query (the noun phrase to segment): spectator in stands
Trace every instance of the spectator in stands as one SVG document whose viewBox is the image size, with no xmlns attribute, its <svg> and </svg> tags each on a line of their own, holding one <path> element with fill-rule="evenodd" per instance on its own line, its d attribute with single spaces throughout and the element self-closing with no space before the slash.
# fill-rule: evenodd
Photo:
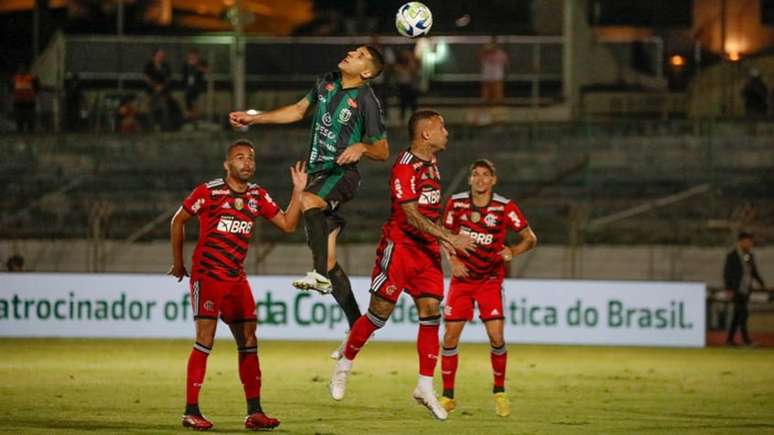
<svg viewBox="0 0 774 435">
<path fill-rule="evenodd" d="M 7 271 L 10 272 L 24 272 L 24 258 L 20 255 L 17 254 L 10 257 L 9 258 L 6 263 Z"/>
<path fill-rule="evenodd" d="M 65 128 L 70 131 L 80 131 L 83 127 L 88 114 L 86 108 L 80 80 L 77 73 L 68 73 L 65 85 L 65 116 L 66 122 Z"/>
<path fill-rule="evenodd" d="M 479 59 L 481 71 L 481 97 L 484 102 L 499 102 L 503 100 L 504 96 L 504 81 L 506 69 L 509 63 L 509 57 L 506 51 L 499 47 L 496 41 L 496 37 L 492 36 L 490 43 L 483 46 L 479 53 Z"/>
<path fill-rule="evenodd" d="M 761 118 L 766 116 L 768 111 L 768 91 L 767 87 L 761 78 L 758 70 L 754 68 L 750 70 L 750 75 L 742 90 L 742 94 L 745 104 L 746 116 L 753 118 Z"/>
<path fill-rule="evenodd" d="M 134 95 L 123 97 L 117 111 L 117 130 L 121 133 L 134 133 L 139 131 L 139 127 L 137 117 L 139 111 L 137 105 L 137 100 Z"/>
<path fill-rule="evenodd" d="M 400 105 L 401 125 L 406 119 L 406 113 L 408 108 L 408 116 L 410 116 L 416 111 L 417 107 L 419 76 L 419 63 L 413 51 L 409 49 L 404 49 L 399 53 L 397 61 L 393 68 L 394 75 L 398 90 Z"/>
<path fill-rule="evenodd" d="M 200 110 L 197 102 L 200 96 L 206 89 L 206 76 L 208 68 L 205 62 L 201 60 L 198 49 L 192 48 L 186 53 L 186 60 L 183 66 L 183 72 L 184 94 L 186 111 L 185 115 L 185 119 L 190 122 L 194 122 L 200 118 Z"/>
<path fill-rule="evenodd" d="M 740 329 L 745 345 L 752 345 L 747 329 L 748 309 L 748 304 L 752 288 L 753 280 L 757 281 L 762 289 L 765 290 L 765 285 L 758 271 L 752 252 L 754 242 L 753 235 L 748 232 L 739 232 L 736 248 L 727 254 L 724 269 L 724 281 L 726 291 L 734 305 L 733 316 L 726 341 L 727 345 L 735 346 L 735 338 L 736 330 Z"/>
<path fill-rule="evenodd" d="M 27 65 L 23 63 L 19 66 L 16 74 L 12 78 L 11 85 L 17 129 L 18 132 L 32 132 L 35 128 L 36 106 L 37 96 L 39 88 L 38 78 L 30 72 Z"/>
<path fill-rule="evenodd" d="M 149 98 L 149 102 L 152 128 L 158 127 L 163 130 L 170 130 L 171 118 L 170 104 L 172 99 L 169 91 L 171 70 L 166 60 L 166 53 L 161 49 L 156 49 L 153 54 L 151 59 L 145 64 L 144 71 L 146 88 Z"/>
</svg>

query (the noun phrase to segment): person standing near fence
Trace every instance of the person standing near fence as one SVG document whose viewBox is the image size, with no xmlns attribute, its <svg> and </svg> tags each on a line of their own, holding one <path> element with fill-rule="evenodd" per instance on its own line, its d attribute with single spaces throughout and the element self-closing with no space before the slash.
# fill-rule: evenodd
<svg viewBox="0 0 774 435">
<path fill-rule="evenodd" d="M 745 345 L 749 346 L 753 344 L 749 336 L 747 327 L 748 315 L 748 304 L 752 289 L 753 281 L 757 281 L 762 289 L 766 288 L 758 270 L 752 251 L 754 240 L 753 234 L 748 232 L 739 232 L 736 248 L 727 254 L 724 269 L 724 280 L 726 291 L 733 304 L 733 315 L 725 344 L 732 346 L 736 345 L 735 338 L 737 329 L 741 330 L 742 338 Z"/>
</svg>

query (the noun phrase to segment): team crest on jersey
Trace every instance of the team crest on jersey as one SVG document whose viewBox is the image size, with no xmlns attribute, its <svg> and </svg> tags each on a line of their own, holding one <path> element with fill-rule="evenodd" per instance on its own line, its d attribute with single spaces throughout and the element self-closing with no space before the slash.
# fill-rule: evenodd
<svg viewBox="0 0 774 435">
<path fill-rule="evenodd" d="M 234 201 L 234 208 L 237 210 L 242 210 L 244 207 L 244 200 L 241 198 L 235 198 Z"/>
<path fill-rule="evenodd" d="M 208 300 L 204 302 L 203 307 L 208 311 L 214 311 L 215 309 L 215 304 L 213 301 L 209 300 Z"/>
<path fill-rule="evenodd" d="M 491 214 L 487 214 L 484 218 L 484 223 L 489 227 L 495 227 L 497 223 L 497 218 L 495 215 Z"/>
<path fill-rule="evenodd" d="M 397 289 L 398 288 L 394 285 L 390 285 L 386 287 L 385 292 L 388 295 L 393 295 Z"/>
<path fill-rule="evenodd" d="M 254 198 L 250 198 L 248 201 L 247 205 L 251 212 L 253 213 L 257 213 L 258 211 L 258 203 Z"/>
<path fill-rule="evenodd" d="M 347 123 L 350 119 L 352 115 L 352 111 L 347 108 L 345 108 L 340 111 L 338 119 L 339 121 L 340 122 L 344 124 Z"/>
<path fill-rule="evenodd" d="M 323 124 L 328 127 L 330 127 L 332 124 L 332 118 L 330 114 L 330 113 L 327 112 L 323 115 L 322 120 Z"/>
<path fill-rule="evenodd" d="M 473 223 L 477 223 L 479 222 L 481 218 L 481 214 L 477 211 L 473 211 L 471 214 L 471 220 Z"/>
</svg>

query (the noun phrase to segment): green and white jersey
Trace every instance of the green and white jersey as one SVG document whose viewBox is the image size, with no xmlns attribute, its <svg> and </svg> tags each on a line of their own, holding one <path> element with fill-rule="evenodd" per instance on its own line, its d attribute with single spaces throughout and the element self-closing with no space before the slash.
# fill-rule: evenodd
<svg viewBox="0 0 774 435">
<path fill-rule="evenodd" d="M 305 98 L 315 107 L 311 128 L 311 140 L 308 167 L 309 174 L 337 168 L 336 159 L 348 146 L 358 142 L 373 143 L 386 137 L 386 132 L 381 105 L 370 86 L 366 84 L 355 88 L 342 89 L 340 72 L 331 72 L 320 77 Z"/>
</svg>

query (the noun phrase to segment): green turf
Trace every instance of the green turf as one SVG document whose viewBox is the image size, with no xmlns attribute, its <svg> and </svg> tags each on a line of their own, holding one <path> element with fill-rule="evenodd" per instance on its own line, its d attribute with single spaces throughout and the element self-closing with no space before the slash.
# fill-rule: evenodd
<svg viewBox="0 0 774 435">
<path fill-rule="evenodd" d="M 355 364 L 346 399 L 337 403 L 328 398 L 326 386 L 332 363 L 327 356 L 335 343 L 267 341 L 259 345 L 264 382 L 263 401 L 265 411 L 283 421 L 276 433 L 297 434 L 393 434 L 624 433 L 751 433 L 774 432 L 774 351 L 761 349 L 674 349 L 537 346 L 509 346 L 508 387 L 514 413 L 508 418 L 495 417 L 490 389 L 491 375 L 487 345 L 461 345 L 457 390 L 458 408 L 446 422 L 437 422 L 409 398 L 416 379 L 416 354 L 412 343 L 369 343 Z M 25 433 L 77 433 L 98 432 L 169 433 L 182 431 L 178 423 L 183 408 L 184 372 L 191 341 L 137 340 L 1 340 L 0 345 L 0 432 Z M 202 411 L 215 422 L 215 432 L 241 432 L 244 405 L 236 368 L 236 349 L 230 341 L 218 341 L 208 363 L 208 372 L 201 398 Z"/>
</svg>

